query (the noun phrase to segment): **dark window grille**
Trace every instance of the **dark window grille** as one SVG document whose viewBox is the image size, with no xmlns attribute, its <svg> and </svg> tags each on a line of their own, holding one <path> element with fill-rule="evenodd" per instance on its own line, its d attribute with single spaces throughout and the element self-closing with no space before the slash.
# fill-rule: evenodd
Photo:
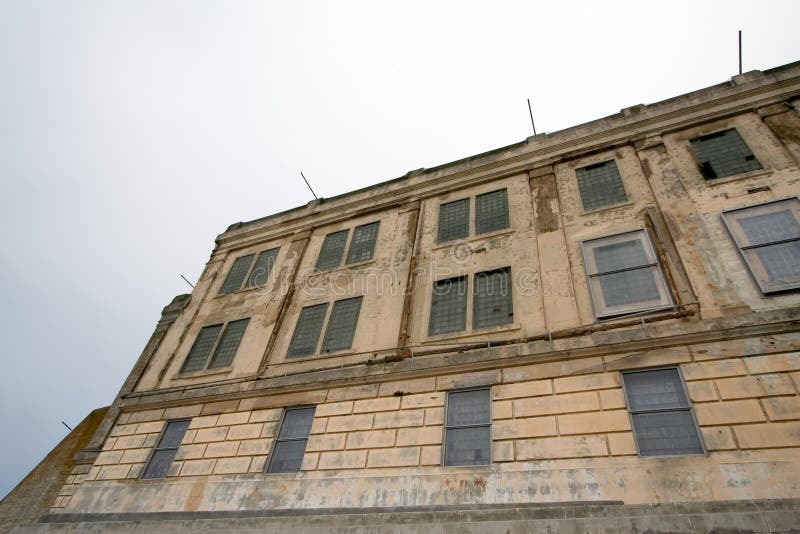
<svg viewBox="0 0 800 534">
<path fill-rule="evenodd" d="M 445 466 L 482 465 L 487 465 L 491 463 L 491 398 L 489 389 L 472 390 L 448 392 L 445 431 Z"/>
<path fill-rule="evenodd" d="M 328 307 L 328 303 L 323 303 L 303 308 L 298 319 L 292 339 L 287 354 L 288 357 L 294 357 L 311 355 L 315 354 L 318 342 Z"/>
<path fill-rule="evenodd" d="M 509 222 L 507 190 L 504 189 L 476 196 L 476 235 L 508 228 Z"/>
<path fill-rule="evenodd" d="M 452 240 L 467 237 L 469 234 L 469 198 L 447 203 L 440 205 L 437 242 L 441 243 Z"/>
<path fill-rule="evenodd" d="M 323 270 L 338 267 L 341 263 L 349 232 L 349 230 L 344 230 L 332 233 L 325 236 L 316 265 L 316 270 Z"/>
<path fill-rule="evenodd" d="M 232 364 L 234 358 L 249 322 L 249 318 L 246 318 L 228 323 L 222 335 L 208 368 L 215 368 L 226 367 Z"/>
<path fill-rule="evenodd" d="M 300 471 L 301 466 L 315 412 L 315 407 L 298 408 L 286 409 L 267 470 L 268 473 L 288 473 Z"/>
<path fill-rule="evenodd" d="M 242 286 L 255 254 L 252 254 L 240 257 L 235 260 L 223 283 L 219 293 L 220 295 L 238 291 Z"/>
<path fill-rule="evenodd" d="M 462 331 L 466 329 L 467 296 L 467 277 L 459 277 L 434 282 L 429 327 L 429 335 L 443 334 L 451 332 Z"/>
<path fill-rule="evenodd" d="M 680 375 L 676 368 L 623 373 L 623 381 L 635 437 L 640 456 L 704 454 L 703 446 Z"/>
<path fill-rule="evenodd" d="M 735 129 L 730 129 L 699 137 L 689 142 L 698 159 L 700 171 L 705 179 L 710 179 L 726 177 L 761 169 L 761 165 L 752 153 L 747 145 Z"/>
<path fill-rule="evenodd" d="M 196 371 L 204 368 L 223 326 L 222 324 L 203 327 L 197 337 L 181 369 L 181 373 Z"/>
<path fill-rule="evenodd" d="M 335 301 L 328 324 L 322 346 L 322 352 L 325 353 L 349 349 L 351 348 L 357 324 L 362 301 L 362 297 Z"/>
<path fill-rule="evenodd" d="M 372 223 L 356 227 L 354 233 L 349 249 L 346 261 L 347 264 L 355 263 L 370 260 L 373 256 L 377 236 L 379 227 L 379 222 Z"/>
<path fill-rule="evenodd" d="M 173 421 L 168 421 L 164 430 L 143 472 L 142 479 L 161 479 L 167 476 L 170 466 L 176 454 L 190 423 L 190 420 L 177 420 Z"/>
<path fill-rule="evenodd" d="M 513 310 L 512 293 L 510 285 L 510 267 L 492 271 L 479 273 L 475 276 L 473 308 L 473 320 L 474 328 L 484 328 L 513 323 Z"/>
<path fill-rule="evenodd" d="M 213 349 L 217 347 L 207 368 L 217 368 L 230 366 L 249 322 L 249 318 L 239 320 L 230 322 L 223 329 L 223 325 L 214 325 L 203 327 L 197 337 L 181 369 L 181 373 L 197 371 L 205 368 Z"/>
<path fill-rule="evenodd" d="M 605 162 L 587 166 L 576 170 L 578 184 L 584 210 L 593 210 L 627 201 L 627 197 L 615 160 L 610 160 Z"/>
<path fill-rule="evenodd" d="M 246 286 L 248 288 L 262 285 L 266 283 L 275 263 L 279 249 L 275 248 L 260 253 L 250 274 Z"/>
</svg>

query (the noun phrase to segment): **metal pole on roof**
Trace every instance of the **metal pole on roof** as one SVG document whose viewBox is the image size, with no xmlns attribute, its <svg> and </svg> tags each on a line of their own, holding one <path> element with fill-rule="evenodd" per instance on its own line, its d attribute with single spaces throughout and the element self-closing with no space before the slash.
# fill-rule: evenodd
<svg viewBox="0 0 800 534">
<path fill-rule="evenodd" d="M 740 29 L 738 32 L 738 39 L 739 61 L 739 73 L 741 76 L 742 72 L 742 32 Z"/>
<path fill-rule="evenodd" d="M 530 117 L 534 135 L 536 135 L 536 131 L 533 117 L 532 113 L 531 102 L 530 104 L 530 100 L 528 97 L 527 102 L 528 104 Z"/>
<path fill-rule="evenodd" d="M 302 172 L 300 172 L 301 176 L 305 182 L 307 186 L 316 200 L 317 199 L 319 198 L 317 196 L 311 187 L 308 181 Z"/>
</svg>

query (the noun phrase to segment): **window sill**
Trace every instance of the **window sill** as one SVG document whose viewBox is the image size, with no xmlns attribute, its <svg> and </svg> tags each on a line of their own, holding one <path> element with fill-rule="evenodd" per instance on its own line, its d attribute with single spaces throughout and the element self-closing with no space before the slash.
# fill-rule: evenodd
<svg viewBox="0 0 800 534">
<path fill-rule="evenodd" d="M 422 342 L 423 345 L 440 343 L 442 341 L 463 339 L 467 339 L 489 334 L 509 332 L 521 330 L 521 325 L 518 323 L 512 323 L 510 324 L 502 325 L 480 329 L 474 329 L 468 332 L 454 332 L 442 334 L 428 335 Z"/>
<path fill-rule="evenodd" d="M 211 369 L 205 369 L 196 371 L 181 373 L 180 372 L 175 375 L 173 375 L 172 380 L 179 380 L 210 376 L 225 374 L 232 372 L 233 368 L 231 365 L 226 367 L 217 368 Z"/>
<path fill-rule="evenodd" d="M 332 358 L 336 358 L 359 354 L 364 354 L 351 350 L 353 349 L 345 349 L 338 351 L 330 352 L 322 354 L 317 354 L 302 356 L 286 356 L 282 363 L 290 363 L 312 361 L 322 360 Z"/>
<path fill-rule="evenodd" d="M 319 270 L 315 269 L 307 275 L 310 278 L 316 276 L 333 273 L 339 271 L 346 271 L 363 268 L 377 263 L 377 259 L 373 257 L 371 259 L 342 266 L 333 267 L 325 269 Z"/>
<path fill-rule="evenodd" d="M 632 206 L 636 203 L 628 199 L 627 201 L 619 203 L 609 205 L 598 208 L 591 210 L 585 210 L 580 213 L 580 216 L 584 216 L 593 215 L 602 212 Z"/>
<path fill-rule="evenodd" d="M 725 177 L 707 179 L 701 175 L 701 177 L 704 183 L 709 186 L 715 186 L 743 180 L 769 176 L 773 173 L 773 169 L 762 169 Z"/>
<path fill-rule="evenodd" d="M 455 245 L 463 245 L 503 235 L 515 233 L 515 230 L 510 228 L 507 228 L 470 237 L 468 237 L 447 241 L 436 245 L 430 248 L 431 251 L 439 250 L 451 247 Z"/>
</svg>

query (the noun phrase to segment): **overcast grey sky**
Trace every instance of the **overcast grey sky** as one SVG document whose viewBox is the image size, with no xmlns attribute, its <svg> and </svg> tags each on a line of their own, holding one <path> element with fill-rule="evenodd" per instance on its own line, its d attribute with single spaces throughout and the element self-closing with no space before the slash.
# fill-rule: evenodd
<svg viewBox="0 0 800 534">
<path fill-rule="evenodd" d="M 320 195 L 327 197 L 522 140 L 532 133 L 525 98 L 532 98 L 537 130 L 551 132 L 608 115 L 637 103 L 650 103 L 724 81 L 737 72 L 737 29 L 744 30 L 744 70 L 769 68 L 800 59 L 800 1 L 656 2 L 343 2 L 0 0 L 0 328 L 3 362 L 0 389 L 0 497 L 6 494 L 67 433 L 60 421 L 76 426 L 91 409 L 110 403 L 150 335 L 164 305 L 189 288 L 179 275 L 196 280 L 218 235 L 232 222 L 249 220 L 306 203 L 311 198 L 298 173 L 302 170 Z"/>
</svg>

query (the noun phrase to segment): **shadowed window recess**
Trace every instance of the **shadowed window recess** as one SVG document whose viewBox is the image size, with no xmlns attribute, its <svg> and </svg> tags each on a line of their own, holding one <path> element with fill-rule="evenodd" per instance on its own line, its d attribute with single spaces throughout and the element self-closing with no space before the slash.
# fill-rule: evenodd
<svg viewBox="0 0 800 534">
<path fill-rule="evenodd" d="M 351 349 L 361 308 L 362 296 L 335 301 L 332 307 L 325 303 L 304 307 L 299 315 L 286 357 L 294 357 L 307 356 L 316 354 L 319 343 L 320 336 L 327 317 L 327 326 L 320 350 L 322 354 Z M 332 309 L 328 317 L 328 308 Z"/>
<path fill-rule="evenodd" d="M 357 226 L 353 232 L 352 239 L 350 239 L 350 230 L 343 230 L 327 234 L 324 239 L 315 267 L 318 270 L 325 270 L 340 267 L 349 241 L 349 247 L 345 263 L 348 265 L 367 261 L 373 258 L 379 227 L 379 221 Z"/>
<path fill-rule="evenodd" d="M 796 197 L 759 205 L 727 211 L 722 214 L 724 221 L 752 275 L 762 292 L 766 294 L 796 289 L 800 288 L 800 202 Z"/>
<path fill-rule="evenodd" d="M 292 473 L 300 470 L 315 412 L 315 407 L 304 407 L 300 408 L 290 408 L 285 410 L 278 434 L 267 469 L 267 473 Z"/>
<path fill-rule="evenodd" d="M 666 308 L 672 306 L 672 298 L 658 260 L 646 231 L 644 229 L 582 242 L 582 252 L 595 314 L 597 318 L 607 318 L 632 313 Z"/>
<path fill-rule="evenodd" d="M 705 453 L 680 374 L 676 368 L 628 372 L 622 374 L 625 393 L 633 427 L 635 440 L 640 456 L 685 455 Z"/>
<path fill-rule="evenodd" d="M 202 327 L 181 369 L 181 373 L 196 371 L 206 368 L 210 369 L 227 367 L 231 365 L 249 322 L 249 318 L 229 322 L 226 326 L 221 324 Z"/>
<path fill-rule="evenodd" d="M 622 203 L 628 200 L 615 160 L 611 160 L 576 169 L 576 174 L 581 198 L 584 210 L 588 211 Z"/>
<path fill-rule="evenodd" d="M 449 466 L 480 465 L 487 465 L 491 463 L 491 402 L 490 389 L 481 389 L 449 392 L 447 398 L 445 430 L 444 465 Z"/>
<path fill-rule="evenodd" d="M 142 479 L 161 479 L 167 476 L 170 466 L 176 454 L 190 423 L 189 419 L 179 420 L 168 421 L 150 458 L 142 474 Z"/>
<path fill-rule="evenodd" d="M 436 335 L 466 331 L 469 321 L 468 315 L 469 301 L 472 298 L 472 316 L 471 320 L 473 331 L 513 323 L 513 303 L 510 266 L 499 269 L 478 273 L 473 276 L 473 290 L 471 294 L 468 289 L 469 277 L 463 276 L 436 281 L 433 286 L 428 335 Z"/>
<path fill-rule="evenodd" d="M 266 283 L 277 258 L 279 248 L 274 248 L 263 251 L 256 256 L 256 254 L 251 254 L 236 258 L 227 275 L 220 289 L 219 294 L 221 295 L 241 290 L 243 285 L 247 288 L 257 287 Z"/>
<path fill-rule="evenodd" d="M 690 143 L 698 160 L 699 169 L 705 179 L 712 179 L 726 177 L 761 169 L 761 165 L 739 134 L 734 128 L 691 139 Z"/>
<path fill-rule="evenodd" d="M 474 234 L 478 235 L 504 229 L 509 227 L 508 193 L 506 189 L 502 189 L 475 196 L 475 213 Z M 458 200 L 439 205 L 439 212 L 437 236 L 437 243 L 442 243 L 453 240 L 465 238 L 470 236 L 470 207 L 471 197 Z"/>
</svg>

